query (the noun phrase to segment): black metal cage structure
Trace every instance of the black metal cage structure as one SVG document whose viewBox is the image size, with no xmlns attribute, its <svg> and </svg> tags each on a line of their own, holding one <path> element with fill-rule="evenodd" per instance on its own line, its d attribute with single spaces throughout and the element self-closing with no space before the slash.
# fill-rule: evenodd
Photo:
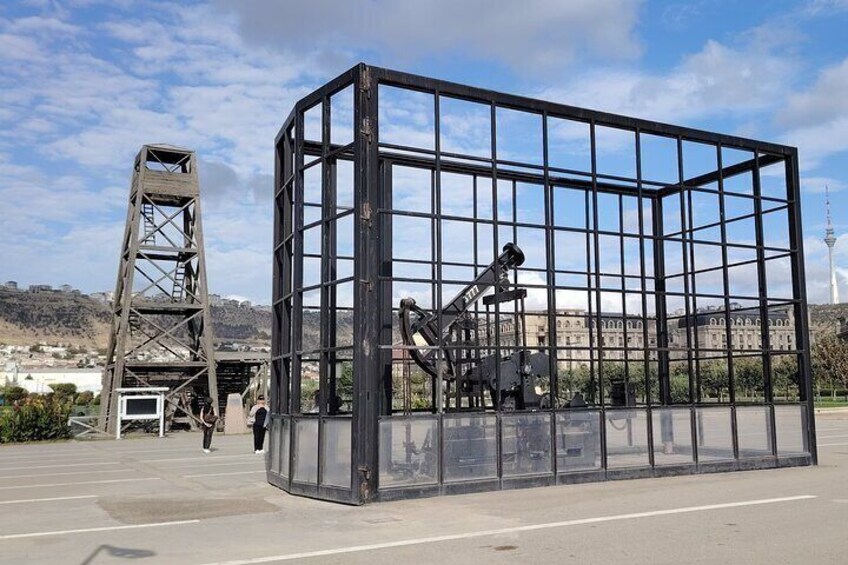
<svg viewBox="0 0 848 565">
<path fill-rule="evenodd" d="M 271 419 L 268 481 L 291 493 L 352 504 L 411 497 L 590 481 L 816 464 L 797 152 L 795 148 L 525 98 L 360 64 L 298 101 L 276 138 Z"/>
</svg>

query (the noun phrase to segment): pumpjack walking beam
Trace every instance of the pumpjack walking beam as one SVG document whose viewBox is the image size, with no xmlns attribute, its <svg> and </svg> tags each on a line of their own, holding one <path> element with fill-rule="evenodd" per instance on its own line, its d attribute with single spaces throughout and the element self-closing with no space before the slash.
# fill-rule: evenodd
<svg viewBox="0 0 848 565">
<path fill-rule="evenodd" d="M 166 398 L 170 418 L 181 412 L 193 427 L 196 422 L 188 397 L 189 392 L 210 396 L 215 405 L 219 406 L 213 344 L 211 313 L 209 307 L 196 156 L 193 151 L 162 144 L 143 146 L 135 159 L 127 217 L 112 308 L 111 330 L 101 397 L 101 428 L 112 434 L 117 423 L 116 388 L 137 386 L 168 386 Z"/>
</svg>

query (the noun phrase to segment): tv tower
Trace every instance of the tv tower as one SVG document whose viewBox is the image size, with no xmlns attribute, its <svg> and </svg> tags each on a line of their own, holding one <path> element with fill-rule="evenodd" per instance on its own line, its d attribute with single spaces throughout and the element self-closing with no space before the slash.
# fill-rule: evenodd
<svg viewBox="0 0 848 565">
<path fill-rule="evenodd" d="M 833 256 L 833 249 L 837 240 L 834 234 L 830 211 L 829 192 L 826 185 L 826 209 L 827 221 L 826 234 L 824 241 L 828 247 L 829 259 L 830 289 L 830 303 L 835 304 L 839 303 L 838 288 Z"/>
</svg>

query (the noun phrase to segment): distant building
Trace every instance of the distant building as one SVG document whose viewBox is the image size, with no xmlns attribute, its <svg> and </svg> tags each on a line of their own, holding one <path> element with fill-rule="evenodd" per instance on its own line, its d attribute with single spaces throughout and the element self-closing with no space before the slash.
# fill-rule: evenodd
<svg viewBox="0 0 848 565">
<path fill-rule="evenodd" d="M 218 306 L 222 304 L 222 298 L 220 295 L 216 294 L 209 294 L 208 297 L 209 304 L 212 306 Z"/>
<path fill-rule="evenodd" d="M 93 300 L 100 302 L 111 302 L 113 297 L 113 291 L 106 291 L 104 292 L 99 292 L 91 293 L 90 296 Z"/>
<path fill-rule="evenodd" d="M 3 286 L 7 289 L 10 290 L 18 290 L 18 283 L 15 281 L 6 281 Z"/>
<path fill-rule="evenodd" d="M 52 292 L 52 285 L 47 285 L 42 284 L 40 285 L 30 285 L 27 290 L 32 293 L 37 293 Z"/>
<path fill-rule="evenodd" d="M 571 370 L 577 366 L 587 364 L 590 358 L 591 348 L 598 348 L 595 317 L 584 310 L 557 310 L 555 332 L 551 332 L 548 327 L 548 317 L 546 312 L 526 313 L 523 318 L 526 329 L 521 324 L 522 317 L 504 316 L 500 324 L 500 343 L 508 347 L 524 340 L 526 347 L 546 347 L 551 345 L 550 340 L 555 336 L 555 346 L 559 349 L 558 362 L 560 369 Z M 643 327 L 644 321 L 639 316 L 616 314 L 603 314 L 600 319 L 601 345 L 604 349 L 604 358 L 608 360 L 625 360 L 625 349 L 644 349 L 647 331 L 648 347 L 657 347 L 656 324 L 652 323 L 652 318 L 648 318 L 647 328 Z"/>
<path fill-rule="evenodd" d="M 17 363 L 13 362 L 7 362 L 4 367 L 0 376 L 0 381 L 4 386 L 11 385 L 18 385 L 18 377 L 19 369 Z"/>
<path fill-rule="evenodd" d="M 52 391 L 51 385 L 62 383 L 70 383 L 76 385 L 78 392 L 90 391 L 95 394 L 99 393 L 102 387 L 102 368 L 87 368 L 83 369 L 71 368 L 31 368 L 15 367 L 15 376 L 18 385 L 24 387 L 29 393 L 44 394 Z M 10 381 L 11 372 L 6 368 L 6 379 Z"/>
<path fill-rule="evenodd" d="M 60 291 L 64 293 L 70 293 L 74 290 L 72 286 L 68 284 L 64 284 L 59 287 Z"/>
<path fill-rule="evenodd" d="M 762 324 L 760 314 L 753 310 L 734 311 L 730 310 L 729 314 L 731 350 L 760 350 L 762 346 Z M 727 349 L 727 321 L 724 311 L 701 311 L 694 316 L 694 326 L 697 330 L 697 342 L 701 348 L 716 349 Z M 794 316 L 790 309 L 769 312 L 768 318 L 770 349 L 775 350 L 791 350 L 795 348 L 795 331 Z M 681 317 L 677 325 L 678 331 L 670 331 L 670 346 L 685 347 L 686 319 Z"/>
<path fill-rule="evenodd" d="M 558 350 L 558 365 L 560 369 L 569 370 L 588 363 L 592 349 L 603 348 L 605 360 L 625 360 L 625 350 L 632 350 L 627 357 L 631 359 L 639 358 L 635 352 L 658 347 L 656 319 L 652 317 L 644 319 L 638 316 L 618 314 L 601 314 L 600 319 L 600 344 L 595 317 L 584 310 L 561 310 L 555 314 L 556 326 L 554 333 L 549 330 L 547 312 L 527 312 L 522 316 L 503 315 L 499 327 L 500 345 L 508 347 L 523 343 L 527 348 L 556 346 Z M 724 311 L 704 309 L 690 317 L 690 323 L 683 317 L 668 322 L 669 348 L 682 350 L 686 348 L 687 325 L 695 329 L 689 333 L 697 339 L 698 348 L 707 350 L 727 348 L 727 321 L 729 317 L 731 349 L 735 351 L 762 350 L 762 328 L 758 311 L 745 309 L 731 310 L 726 318 Z M 795 325 L 792 310 L 788 309 L 768 312 L 770 350 L 795 350 Z M 842 333 L 848 340 L 848 324 L 842 323 Z M 489 339 L 495 341 L 495 336 L 490 334 Z"/>
<path fill-rule="evenodd" d="M 253 305 L 252 304 L 251 301 L 247 300 L 240 302 L 239 305 L 240 307 L 249 308 Z"/>
</svg>

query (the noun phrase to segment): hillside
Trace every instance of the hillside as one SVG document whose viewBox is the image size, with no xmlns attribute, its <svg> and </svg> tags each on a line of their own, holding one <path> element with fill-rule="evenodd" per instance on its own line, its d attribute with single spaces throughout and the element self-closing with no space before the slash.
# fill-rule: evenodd
<svg viewBox="0 0 848 565">
<path fill-rule="evenodd" d="M 0 289 L 0 343 L 16 345 L 30 345 L 38 342 L 55 343 L 59 342 L 105 349 L 109 337 L 111 313 L 109 304 L 97 301 L 85 296 L 76 296 L 65 293 L 40 293 L 18 292 Z M 250 342 L 265 345 L 270 341 L 271 325 L 271 312 L 256 308 L 227 304 L 212 307 L 213 328 L 216 341 L 229 341 Z"/>
<path fill-rule="evenodd" d="M 108 304 L 87 297 L 64 293 L 32 293 L 0 289 L 0 343 L 15 345 L 29 345 L 40 342 L 53 343 L 59 342 L 104 349 L 107 345 L 111 312 Z M 272 317 L 269 310 L 230 304 L 212 306 L 213 329 L 216 342 L 233 341 L 267 346 L 270 340 Z M 838 329 L 840 317 L 848 318 L 848 304 L 833 305 L 810 305 L 810 326 L 812 334 L 831 333 Z M 307 350 L 317 342 L 319 321 L 317 312 L 304 312 L 304 345 Z M 340 315 L 338 333 L 348 342 L 352 333 L 352 320 L 350 315 Z"/>
</svg>

